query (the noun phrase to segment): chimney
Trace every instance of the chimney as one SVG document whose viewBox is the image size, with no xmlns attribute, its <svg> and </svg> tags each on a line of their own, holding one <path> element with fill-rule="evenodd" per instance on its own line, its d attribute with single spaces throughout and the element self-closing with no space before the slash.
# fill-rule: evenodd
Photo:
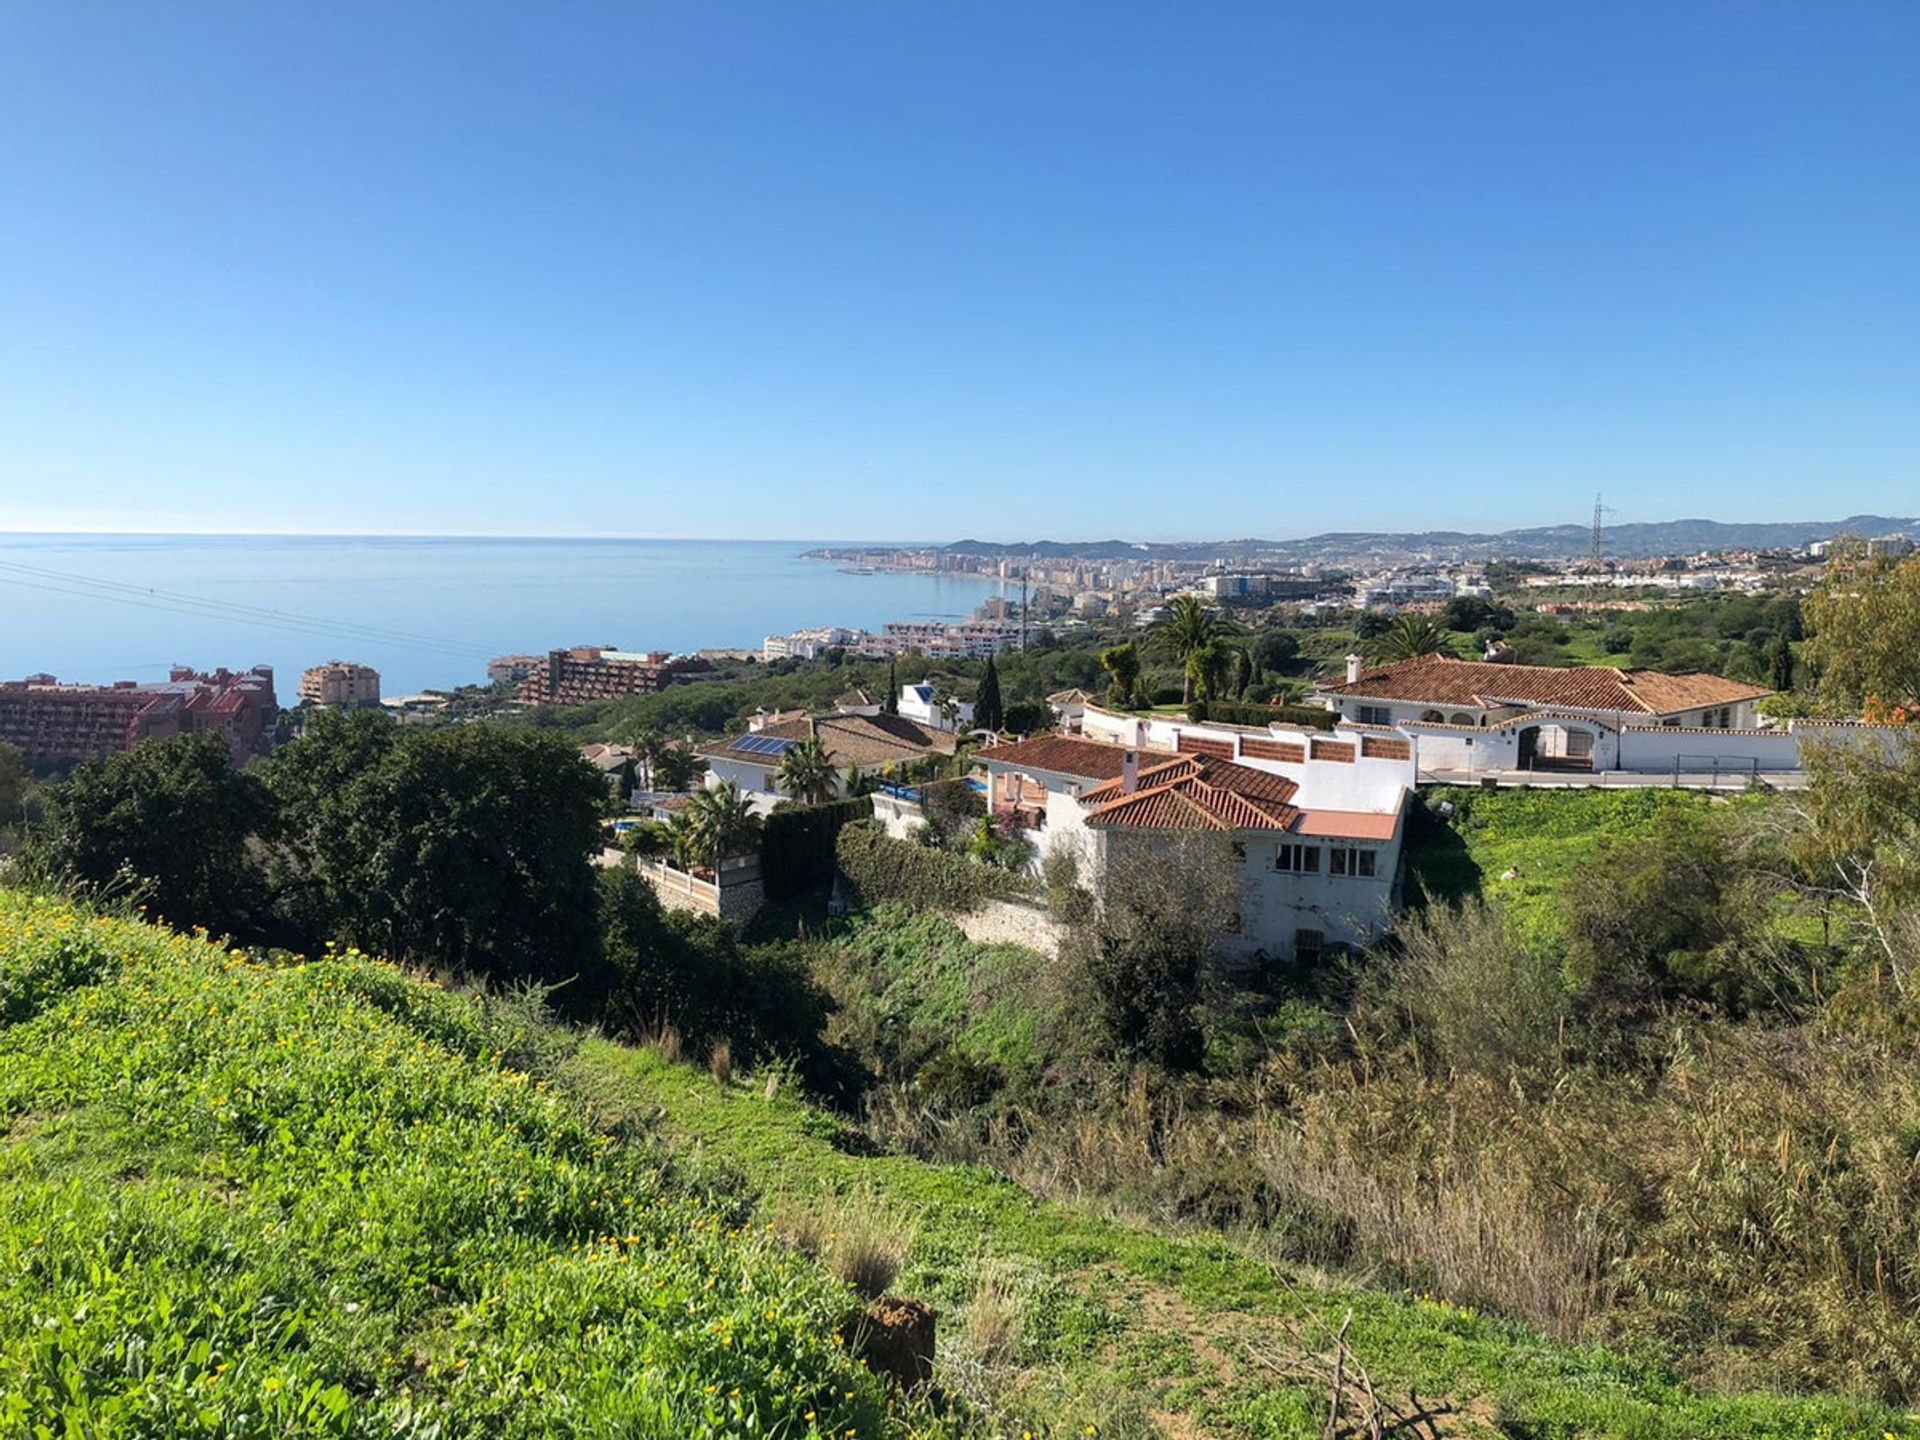
<svg viewBox="0 0 1920 1440">
<path fill-rule="evenodd" d="M 1123 756 L 1123 763 L 1121 793 L 1128 796 L 1137 790 L 1139 765 L 1137 750 L 1128 747 Z"/>
<path fill-rule="evenodd" d="M 1353 683 L 1359 680 L 1362 669 L 1362 657 L 1355 653 L 1350 653 L 1345 657 L 1346 665 L 1346 683 Z"/>
<path fill-rule="evenodd" d="M 767 713 L 764 707 L 759 707 L 749 720 L 748 725 L 749 733 L 756 733 L 763 729 L 767 721 Z"/>
</svg>

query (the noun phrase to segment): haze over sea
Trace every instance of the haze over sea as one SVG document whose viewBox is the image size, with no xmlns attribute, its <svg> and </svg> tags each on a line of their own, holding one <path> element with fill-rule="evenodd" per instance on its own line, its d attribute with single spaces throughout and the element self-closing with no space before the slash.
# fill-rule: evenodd
<svg viewBox="0 0 1920 1440">
<path fill-rule="evenodd" d="M 300 670 L 330 658 L 357 660 L 380 670 L 384 695 L 483 682 L 489 657 L 585 643 L 680 652 L 719 646 L 758 647 L 764 635 L 825 623 L 877 629 L 888 620 L 963 617 L 998 587 L 983 580 L 903 574 L 852 575 L 800 555 L 822 542 L 296 536 L 62 535 L 0 534 L 0 679 L 47 671 L 66 681 L 161 680 L 173 662 L 204 669 L 272 664 L 282 704 L 295 703 Z"/>
</svg>

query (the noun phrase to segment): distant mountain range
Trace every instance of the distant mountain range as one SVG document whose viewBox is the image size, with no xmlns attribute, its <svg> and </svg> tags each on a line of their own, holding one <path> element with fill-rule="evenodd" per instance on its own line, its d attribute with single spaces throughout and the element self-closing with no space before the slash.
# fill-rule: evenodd
<svg viewBox="0 0 1920 1440">
<path fill-rule="evenodd" d="M 1045 540 L 1011 544 L 962 539 L 945 547 L 949 552 L 988 556 L 1024 556 L 1073 559 L 1147 559 L 1206 560 L 1218 557 L 1291 564 L 1313 561 L 1323 564 L 1385 563 L 1421 560 L 1549 559 L 1587 554 L 1592 532 L 1584 526 L 1559 525 L 1488 533 L 1448 531 L 1402 532 L 1333 532 L 1292 540 L 1235 539 L 1205 542 L 1143 543 L 1114 540 L 1075 542 Z M 1692 519 L 1610 526 L 1603 529 L 1603 550 L 1609 558 L 1630 559 L 1721 550 L 1795 548 L 1843 533 L 1872 537 L 1904 532 L 1920 536 L 1920 519 L 1859 515 L 1833 521 L 1775 522 L 1726 522 Z"/>
</svg>

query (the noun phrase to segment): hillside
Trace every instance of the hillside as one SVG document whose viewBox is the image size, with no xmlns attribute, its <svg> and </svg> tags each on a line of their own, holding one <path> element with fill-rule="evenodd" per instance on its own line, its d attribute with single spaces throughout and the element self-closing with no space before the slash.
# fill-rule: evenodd
<svg viewBox="0 0 1920 1440">
<path fill-rule="evenodd" d="M 990 1172 L 875 1154 L 841 1123 L 792 1097 L 780 1071 L 720 1081 L 649 1052 L 562 1035 L 509 1006 L 446 992 L 353 954 L 274 966 L 159 930 L 0 892 L 0 1435 L 850 1435 L 965 1434 L 1310 1436 L 1325 1423 L 1327 1326 L 1352 1313 L 1351 1344 L 1383 1398 L 1431 1407 L 1434 1434 L 1635 1437 L 1920 1435 L 1907 1418 L 1830 1399 L 1701 1398 L 1653 1366 L 1605 1351 L 1551 1345 L 1525 1329 L 1446 1303 L 1367 1290 L 1271 1265 L 1217 1238 L 1167 1234 L 1037 1202 Z M 843 1348 L 859 1302 L 823 1269 L 781 1241 L 802 1212 L 833 1228 L 880 1222 L 911 1238 L 902 1289 L 941 1310 L 941 1403 L 903 1406 Z"/>
<path fill-rule="evenodd" d="M 841 1342 L 859 1308 L 846 1288 L 745 1221 L 731 1188 L 636 1133 L 615 1138 L 526 1071 L 541 1055 L 538 1031 L 352 954 L 278 969 L 143 925 L 86 918 L 62 906 L 0 892 L 0 1436 L 644 1435 L 894 1436 L 916 1432 Z"/>
<path fill-rule="evenodd" d="M 1422 556 L 1474 559 L 1542 559 L 1587 554 L 1592 530 L 1585 524 L 1569 523 L 1496 532 L 1332 532 L 1283 540 L 1245 538 L 1195 542 L 1068 541 L 994 542 L 964 539 L 943 547 L 953 553 L 1095 560 L 1132 559 L 1208 560 L 1220 555 L 1275 564 L 1301 563 L 1344 564 Z M 1920 519 L 1859 514 L 1834 521 L 1730 522 L 1701 519 L 1622 523 L 1605 527 L 1604 552 L 1614 558 L 1631 559 L 1729 549 L 1793 548 L 1840 534 L 1874 536 L 1920 529 Z"/>
</svg>

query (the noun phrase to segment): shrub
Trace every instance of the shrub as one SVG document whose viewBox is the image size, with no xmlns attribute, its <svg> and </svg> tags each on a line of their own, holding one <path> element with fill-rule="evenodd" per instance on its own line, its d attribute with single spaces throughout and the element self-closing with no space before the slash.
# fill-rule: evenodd
<svg viewBox="0 0 1920 1440">
<path fill-rule="evenodd" d="M 1234 704 L 1220 701 L 1196 702 L 1188 708 L 1190 717 L 1196 724 L 1205 721 L 1223 724 L 1260 727 L 1276 723 L 1331 731 L 1338 722 L 1338 716 L 1333 712 L 1317 706 L 1305 705 L 1260 705 Z"/>
<path fill-rule="evenodd" d="M 1018 874 L 886 836 L 884 832 L 870 825 L 849 825 L 840 832 L 835 852 L 843 874 L 858 902 L 868 907 L 893 900 L 921 909 L 945 912 L 966 911 L 994 898 L 1007 898 L 1027 893 L 1031 886 Z"/>
</svg>

